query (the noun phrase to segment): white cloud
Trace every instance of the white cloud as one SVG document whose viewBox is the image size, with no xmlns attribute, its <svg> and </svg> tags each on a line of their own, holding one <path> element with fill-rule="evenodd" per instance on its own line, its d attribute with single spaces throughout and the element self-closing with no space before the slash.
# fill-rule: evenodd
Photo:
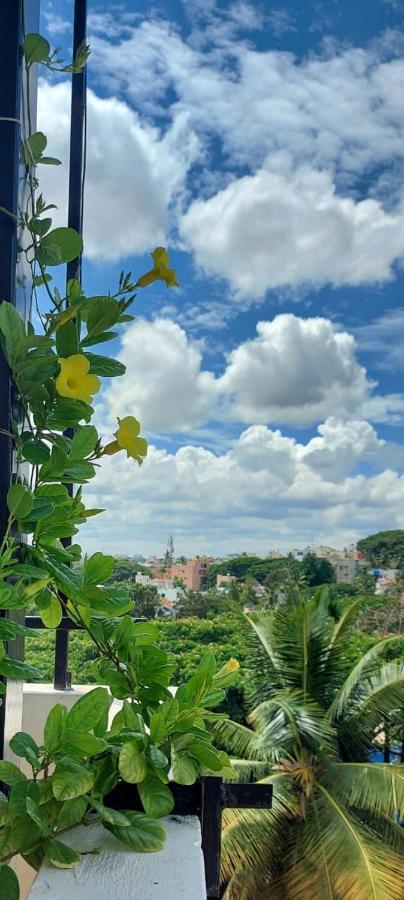
<svg viewBox="0 0 404 900">
<path fill-rule="evenodd" d="M 133 414 L 139 417 L 143 427 L 156 432 L 187 432 L 211 420 L 243 422 L 247 424 L 278 423 L 305 426 L 317 423 L 328 417 L 357 418 L 368 414 L 373 421 L 401 421 L 404 410 L 404 398 L 400 395 L 378 396 L 374 391 L 376 384 L 370 381 L 365 370 L 357 361 L 355 339 L 346 332 L 337 331 L 329 320 L 317 317 L 304 319 L 291 314 L 284 314 L 257 325 L 257 337 L 242 343 L 229 353 L 224 361 L 222 374 L 216 374 L 203 367 L 203 344 L 191 339 L 179 325 L 161 317 L 153 322 L 137 319 L 126 329 L 119 357 L 128 368 L 123 383 L 112 382 L 106 391 L 99 417 L 110 423 L 113 417 Z"/>
<path fill-rule="evenodd" d="M 259 8 L 241 0 L 226 17 L 216 4 L 210 4 L 197 26 L 209 41 L 198 46 L 196 31 L 188 42 L 165 20 L 145 20 L 117 9 L 116 14 L 93 12 L 90 18 L 93 51 L 90 64 L 100 84 L 113 96 L 105 99 L 89 92 L 88 156 L 86 202 L 86 251 L 90 258 L 108 260 L 146 251 L 156 243 L 174 239 L 179 222 L 184 240 L 206 272 L 226 279 L 240 298 L 260 299 L 267 290 L 299 285 L 354 285 L 391 279 L 393 263 L 404 254 L 404 219 L 396 183 L 386 171 L 404 160 L 404 59 L 392 58 L 382 45 L 331 51 L 326 55 L 298 59 L 289 53 L 257 51 L 230 31 L 242 23 L 261 28 L 264 19 Z M 69 102 L 68 86 L 44 84 L 40 96 L 40 124 L 50 136 L 49 149 L 66 162 Z M 41 172 L 45 185 L 65 209 L 66 183 L 57 171 Z M 375 170 L 371 199 L 358 199 L 355 191 L 356 179 Z M 212 138 L 218 139 L 224 152 L 218 168 L 212 150 Z M 118 97 L 128 99 L 144 118 L 140 116 Z M 181 223 L 181 215 L 192 195 L 194 199 Z M 159 127 L 150 124 L 156 112 L 159 116 Z"/>
<path fill-rule="evenodd" d="M 402 210 L 392 213 L 385 212 L 378 201 L 371 199 L 356 202 L 352 198 L 339 196 L 330 174 L 307 167 L 290 170 L 284 158 L 271 160 L 254 175 L 237 179 L 210 199 L 194 201 L 183 218 L 180 231 L 186 243 L 194 252 L 197 263 L 208 273 L 227 279 L 234 290 L 242 297 L 261 298 L 267 290 L 304 284 L 318 287 L 327 283 L 337 286 L 362 284 L 389 280 L 392 276 L 392 267 L 396 259 L 404 256 L 404 214 Z"/>
<path fill-rule="evenodd" d="M 404 309 L 396 308 L 385 312 L 373 321 L 355 328 L 355 335 L 361 350 L 376 356 L 374 363 L 377 369 L 383 369 L 389 371 L 396 371 L 404 368 Z"/>
<path fill-rule="evenodd" d="M 167 116 L 186 111 L 199 134 L 217 134 L 232 164 L 236 162 L 255 167 L 263 162 L 268 154 L 287 149 L 296 164 L 304 161 L 320 168 L 337 169 L 344 173 L 356 173 L 404 156 L 404 112 L 401 100 L 404 87 L 404 60 L 393 58 L 397 49 L 378 43 L 365 49 L 359 47 L 339 48 L 334 46 L 328 54 L 307 56 L 300 59 L 290 53 L 275 51 L 259 51 L 223 31 L 223 23 L 208 29 L 210 47 L 193 45 L 182 38 L 172 25 L 161 20 L 142 22 L 116 46 L 100 35 L 94 37 L 93 65 L 108 87 L 131 98 L 137 108 L 151 110 L 158 107 L 163 111 L 168 89 L 174 94 Z"/>
<path fill-rule="evenodd" d="M 230 353 L 225 371 L 220 380 L 221 390 L 233 400 L 232 416 L 244 422 L 265 422 L 274 421 L 304 425 L 319 421 L 329 415 L 353 415 L 369 395 L 371 385 L 367 378 L 365 369 L 355 359 L 355 340 L 346 332 L 336 332 L 330 321 L 319 317 L 304 319 L 291 314 L 277 315 L 272 322 L 260 322 L 257 326 L 257 337 L 241 344 Z"/>
<path fill-rule="evenodd" d="M 89 504 L 108 508 L 108 512 L 90 522 L 83 537 L 89 549 L 100 547 L 115 552 L 149 552 L 165 545 L 168 534 L 173 532 L 178 552 L 226 552 L 252 548 L 264 553 L 269 547 L 303 545 L 314 540 L 341 545 L 373 530 L 404 526 L 404 477 L 391 469 L 377 471 L 384 444 L 364 421 L 348 423 L 329 420 L 322 427 L 320 435 L 305 445 L 261 425 L 248 428 L 229 450 L 217 455 L 201 447 L 184 446 L 175 453 L 153 449 L 140 471 L 121 456 L 106 460 L 95 482 L 85 489 Z M 358 457 L 362 451 L 373 459 L 376 473 L 366 477 L 357 473 Z M 340 474 L 339 483 L 334 479 L 334 466 Z"/>
<path fill-rule="evenodd" d="M 126 329 L 122 341 L 122 348 L 119 357 L 127 368 L 126 376 L 119 384 L 113 381 L 106 394 L 106 401 L 109 417 L 118 415 L 133 414 L 139 417 L 144 428 L 165 431 L 190 430 L 197 422 L 208 420 L 215 403 L 215 390 L 214 375 L 201 370 L 202 352 L 198 343 L 188 340 L 186 334 L 178 325 L 167 319 L 158 319 L 153 322 L 139 319 Z"/>
<path fill-rule="evenodd" d="M 187 170 L 199 152 L 197 140 L 187 125 L 186 116 L 178 116 L 173 126 L 162 137 L 158 128 L 141 122 L 138 116 L 127 104 L 112 97 L 104 99 L 88 91 L 88 134 L 84 234 L 86 255 L 92 259 L 114 260 L 132 254 L 142 253 L 164 241 L 169 227 L 169 210 L 182 192 Z M 70 113 L 70 91 L 66 82 L 53 85 L 41 81 L 38 99 L 38 128 L 44 131 L 48 138 L 48 152 L 62 160 L 64 168 L 43 167 L 41 171 L 41 187 L 47 197 L 58 204 L 60 211 L 55 218 L 59 224 L 66 222 L 68 171 L 68 144 Z"/>
</svg>

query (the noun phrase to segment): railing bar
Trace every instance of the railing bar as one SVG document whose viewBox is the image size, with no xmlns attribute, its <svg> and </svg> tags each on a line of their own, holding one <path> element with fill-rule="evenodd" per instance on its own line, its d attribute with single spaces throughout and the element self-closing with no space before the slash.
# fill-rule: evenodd
<svg viewBox="0 0 404 900">
<path fill-rule="evenodd" d="M 72 74 L 72 83 L 70 133 L 69 188 L 68 201 L 68 225 L 73 228 L 81 234 L 83 222 L 83 203 L 85 160 L 86 89 L 86 68 L 80 73 Z M 68 654 L 69 632 L 65 630 L 56 630 L 55 651 L 54 688 L 64 689 L 70 682 L 70 677 L 68 671 Z M 75 58 L 79 47 L 86 38 L 87 0 L 75 0 L 74 9 L 73 44 L 73 58 Z M 67 279 L 76 278 L 81 282 L 81 258 L 67 264 Z M 64 546 L 68 546 L 71 542 L 70 538 L 63 541 Z M 67 485 L 70 495 L 73 493 L 73 485 Z M 72 433 L 69 429 L 67 436 L 72 438 Z"/>
</svg>

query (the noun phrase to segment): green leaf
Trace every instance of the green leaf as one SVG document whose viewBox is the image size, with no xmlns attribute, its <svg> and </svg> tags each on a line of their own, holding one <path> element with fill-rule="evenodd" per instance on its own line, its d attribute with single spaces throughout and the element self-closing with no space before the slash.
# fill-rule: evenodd
<svg viewBox="0 0 404 900">
<path fill-rule="evenodd" d="M 118 827 L 107 822 L 106 821 L 104 827 L 117 837 L 121 841 L 135 851 L 140 852 L 153 852 L 162 850 L 165 844 L 166 835 L 163 827 L 155 820 L 149 818 L 142 813 L 125 810 L 122 812 L 130 821 L 130 827 Z"/>
<path fill-rule="evenodd" d="M 172 812 L 174 805 L 174 799 L 171 791 L 167 785 L 163 783 L 157 776 L 150 774 L 138 785 L 138 790 L 142 804 L 147 815 L 153 818 L 157 818 L 168 815 Z"/>
<path fill-rule="evenodd" d="M 156 746 L 151 745 L 148 750 L 148 753 L 150 761 L 155 768 L 163 768 L 169 765 L 169 761 L 166 755 L 160 750 Z"/>
<path fill-rule="evenodd" d="M 84 695 L 77 701 L 68 713 L 66 720 L 66 728 L 71 731 L 87 732 L 94 729 L 97 725 L 105 716 L 105 712 L 109 710 L 109 698 L 108 691 L 104 688 L 98 687 Z"/>
<path fill-rule="evenodd" d="M 48 753 L 52 753 L 61 745 L 64 735 L 67 711 L 65 706 L 61 704 L 56 704 L 50 711 L 47 717 L 44 728 L 44 744 Z"/>
<path fill-rule="evenodd" d="M 11 749 L 15 754 L 16 756 L 24 758 L 30 763 L 38 759 L 39 752 L 39 748 L 34 739 L 28 734 L 24 732 L 17 732 L 10 740 L 9 745 Z"/>
<path fill-rule="evenodd" d="M 76 733 L 66 732 L 66 742 L 69 752 L 71 747 L 81 752 L 83 756 L 94 756 L 103 752 L 107 747 L 107 742 L 99 738 L 90 733 Z"/>
<path fill-rule="evenodd" d="M 80 855 L 78 852 L 57 840 L 53 839 L 46 844 L 45 853 L 46 858 L 57 868 L 73 868 L 80 860 Z"/>
<path fill-rule="evenodd" d="M 68 828 L 75 824 L 81 822 L 88 806 L 87 798 L 82 797 L 78 797 L 74 799 L 65 801 L 59 813 L 57 823 L 59 828 Z"/>
<path fill-rule="evenodd" d="M 29 795 L 26 800 L 26 807 L 27 813 L 44 835 L 50 832 L 50 828 L 49 824 L 48 819 L 44 810 L 32 799 Z"/>
<path fill-rule="evenodd" d="M 39 440 L 29 439 L 22 444 L 21 452 L 25 459 L 32 464 L 43 464 L 49 457 L 50 453 L 49 449 L 45 443 Z"/>
<path fill-rule="evenodd" d="M 58 159 L 53 157 L 43 156 L 37 161 L 41 164 L 56 166 L 57 166 L 61 165 L 61 161 Z"/>
<path fill-rule="evenodd" d="M 21 625 L 8 619 L 0 618 L 0 640 L 6 641 L 12 639 L 17 635 L 26 636 L 24 637 L 40 636 L 39 632 Z M 0 599 L 0 609 L 2 605 Z"/>
<path fill-rule="evenodd" d="M 6 657 L 0 661 L 0 674 L 7 676 L 9 678 L 14 678 L 20 680 L 32 680 L 36 681 L 41 678 L 41 674 L 38 669 L 26 663 Z"/>
<path fill-rule="evenodd" d="M 74 799 L 81 796 L 91 790 L 94 782 L 94 773 L 83 767 L 78 764 L 73 764 L 72 760 L 68 766 L 60 764 L 57 765 L 52 780 L 52 786 L 54 797 L 58 800 L 62 801 Z"/>
<path fill-rule="evenodd" d="M 56 628 L 60 623 L 62 619 L 62 607 L 56 595 L 49 591 L 42 591 L 35 599 L 41 618 L 46 628 Z"/>
<path fill-rule="evenodd" d="M 92 299 L 87 316 L 87 339 L 104 332 L 118 321 L 120 313 L 120 306 L 118 302 L 112 298 L 108 297 L 101 297 Z"/>
<path fill-rule="evenodd" d="M 81 460 L 93 452 L 98 440 L 98 433 L 96 428 L 91 425 L 86 425 L 78 428 L 75 433 L 70 447 L 69 460 L 76 459 Z"/>
<path fill-rule="evenodd" d="M 126 827 L 130 826 L 130 820 L 122 813 L 105 806 L 102 802 L 93 797 L 89 797 L 89 801 L 91 805 L 100 815 L 103 821 L 119 827 Z"/>
<path fill-rule="evenodd" d="M 76 323 L 70 320 L 56 329 L 55 335 L 56 343 L 56 349 L 59 356 L 64 358 L 79 353 L 80 351 L 78 336 L 78 329 Z"/>
<path fill-rule="evenodd" d="M 13 869 L 9 866 L 4 864 L 0 864 L 0 900 L 19 900 L 20 896 L 20 891 L 17 877 Z"/>
<path fill-rule="evenodd" d="M 20 770 L 17 766 L 10 762 L 6 761 L 0 761 L 0 781 L 2 781 L 6 784 L 11 786 L 16 784 L 21 781 L 27 781 L 26 777 Z"/>
<path fill-rule="evenodd" d="M 100 552 L 95 552 L 90 558 L 86 560 L 84 567 L 84 582 L 95 585 L 106 582 L 112 575 L 115 565 L 115 558 L 112 556 L 106 555 Z"/>
<path fill-rule="evenodd" d="M 38 219 L 40 218 L 33 218 L 30 223 L 30 229 L 36 234 L 40 237 L 42 237 L 48 232 L 51 227 L 52 223 L 52 219 L 50 218 Z"/>
<path fill-rule="evenodd" d="M 35 33 L 31 33 L 25 36 L 23 47 L 23 51 L 28 65 L 37 62 L 43 62 L 48 59 L 50 52 L 50 45 L 47 40 L 40 35 Z"/>
<path fill-rule="evenodd" d="M 34 132 L 26 141 L 24 147 L 25 160 L 28 167 L 29 166 L 36 165 L 47 145 L 47 139 L 44 133 L 40 132 Z M 31 229 L 33 224 L 31 221 L 30 225 Z"/>
<path fill-rule="evenodd" d="M 109 357 L 96 355 L 86 351 L 86 356 L 90 363 L 90 372 L 99 376 L 110 377 L 121 376 L 125 374 L 126 370 L 126 366 L 117 360 L 113 359 Z"/>
<path fill-rule="evenodd" d="M 197 776 L 197 768 L 193 760 L 184 752 L 176 752 L 173 746 L 171 752 L 172 773 L 174 781 L 183 785 L 190 785 L 195 783 Z"/>
<path fill-rule="evenodd" d="M 118 336 L 118 332 L 106 332 L 99 334 L 95 334 L 89 337 L 88 336 L 80 341 L 83 348 L 90 346 L 97 345 L 112 340 Z"/>
<path fill-rule="evenodd" d="M 7 301 L 3 301 L 0 305 L 0 331 L 4 339 L 4 348 L 8 362 L 11 364 L 13 354 L 13 350 L 18 341 L 25 337 L 25 330 L 24 323 L 14 306 Z"/>
<path fill-rule="evenodd" d="M 122 777 L 127 783 L 140 783 L 145 777 L 147 773 L 147 762 L 144 754 L 140 749 L 137 741 L 127 741 L 122 747 L 119 758 L 119 770 Z"/>
<path fill-rule="evenodd" d="M 83 247 L 83 242 L 81 237 L 75 229 L 66 227 L 62 227 L 51 230 L 41 241 L 37 253 L 38 262 L 44 265 L 57 265 L 69 262 L 77 258 L 81 255 Z"/>
<path fill-rule="evenodd" d="M 223 763 L 218 751 L 204 741 L 194 741 L 190 746 L 188 752 L 198 760 L 204 767 L 213 771 L 220 771 L 223 767 Z"/>
<path fill-rule="evenodd" d="M 7 505 L 11 516 L 15 519 L 17 518 L 22 519 L 28 517 L 31 512 L 33 505 L 33 495 L 25 486 L 20 483 L 17 483 L 10 486 L 7 495 Z"/>
</svg>

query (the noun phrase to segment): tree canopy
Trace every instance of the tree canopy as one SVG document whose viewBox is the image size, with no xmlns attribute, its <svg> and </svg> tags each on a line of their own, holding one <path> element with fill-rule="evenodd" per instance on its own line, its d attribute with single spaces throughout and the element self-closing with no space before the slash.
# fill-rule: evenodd
<svg viewBox="0 0 404 900">
<path fill-rule="evenodd" d="M 357 546 L 360 551 L 363 552 L 367 560 L 375 567 L 392 568 L 397 568 L 404 565 L 404 530 L 390 530 L 376 533 L 358 541 Z"/>
<path fill-rule="evenodd" d="M 239 556 L 211 566 L 208 576 L 208 585 L 213 587 L 216 583 L 216 576 L 219 574 L 228 574 L 234 576 L 240 580 L 245 580 L 248 576 L 262 584 L 265 583 L 267 576 L 277 570 L 293 568 L 297 576 L 299 573 L 301 564 L 296 560 L 291 557 L 284 557 L 277 559 L 265 559 L 255 556 Z"/>
</svg>

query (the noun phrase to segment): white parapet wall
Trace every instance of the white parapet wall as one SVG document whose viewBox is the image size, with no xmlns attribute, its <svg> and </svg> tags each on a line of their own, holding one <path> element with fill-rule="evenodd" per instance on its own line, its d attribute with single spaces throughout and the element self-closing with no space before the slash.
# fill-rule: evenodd
<svg viewBox="0 0 404 900">
<path fill-rule="evenodd" d="M 161 820 L 165 827 L 167 835 L 166 848 L 156 853 L 134 853 L 127 849 L 100 825 L 81 826 L 63 837 L 64 842 L 86 854 L 74 869 L 57 869 L 44 862 L 29 894 L 29 900 L 206 900 L 206 894 L 199 818 L 192 816 L 181 817 L 171 816 Z M 100 851 L 95 855 L 91 854 L 94 849 Z"/>
<path fill-rule="evenodd" d="M 128 850 L 100 825 L 83 826 L 63 836 L 63 841 L 86 853 L 75 869 L 61 870 L 44 863 L 38 875 L 21 859 L 16 862 L 15 866 L 21 885 L 21 900 L 124 900 L 206 900 L 204 869 L 199 819 L 192 816 L 171 816 L 162 820 L 167 832 L 166 848 L 158 853 L 139 854 Z M 96 685 L 81 685 L 66 691 L 56 691 L 51 684 L 24 684 L 23 699 L 22 729 L 31 734 L 38 743 L 42 743 L 44 723 L 51 708 L 57 703 L 64 703 L 69 709 L 82 694 L 93 689 Z M 8 749 L 6 757 L 20 766 L 29 774 L 27 764 Z M 121 701 L 111 699 L 111 719 L 121 707 Z M 94 848 L 100 849 L 101 853 L 91 854 Z"/>
</svg>

